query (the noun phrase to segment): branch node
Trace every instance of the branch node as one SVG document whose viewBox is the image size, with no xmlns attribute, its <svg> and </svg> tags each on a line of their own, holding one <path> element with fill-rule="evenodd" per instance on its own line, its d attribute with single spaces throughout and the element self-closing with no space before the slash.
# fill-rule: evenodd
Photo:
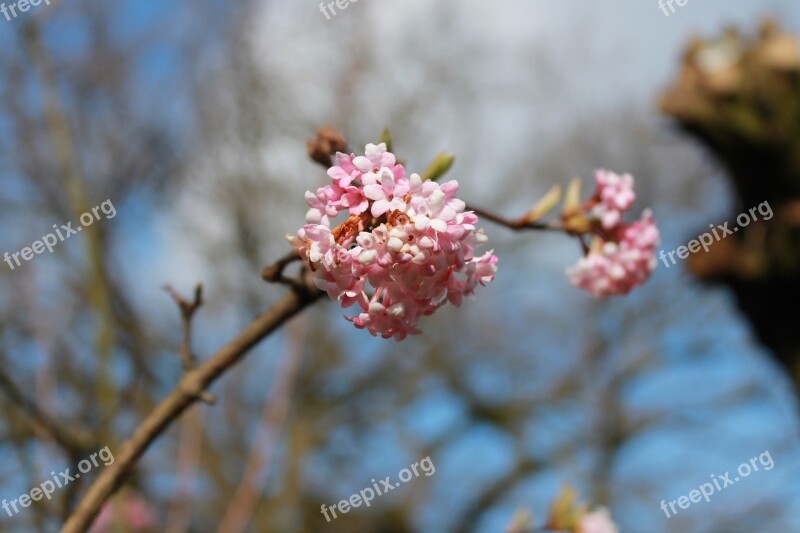
<svg viewBox="0 0 800 533">
<path fill-rule="evenodd" d="M 181 350 L 181 358 L 184 371 L 189 371 L 193 368 L 194 358 L 191 349 L 191 323 L 194 313 L 204 304 L 203 295 L 203 289 L 202 284 L 198 283 L 195 287 L 193 298 L 191 302 L 185 299 L 175 290 L 169 284 L 163 288 L 169 293 L 180 309 L 182 319 L 183 335 Z"/>
<path fill-rule="evenodd" d="M 303 290 L 305 287 L 301 280 L 285 276 L 283 273 L 286 267 L 290 264 L 301 259 L 299 255 L 294 250 L 271 265 L 269 265 L 262 270 L 262 279 L 271 283 L 279 283 L 288 286 L 294 290 Z"/>
<path fill-rule="evenodd" d="M 196 396 L 199 400 L 211 406 L 215 405 L 217 400 L 215 396 L 207 391 L 202 391 Z"/>
</svg>

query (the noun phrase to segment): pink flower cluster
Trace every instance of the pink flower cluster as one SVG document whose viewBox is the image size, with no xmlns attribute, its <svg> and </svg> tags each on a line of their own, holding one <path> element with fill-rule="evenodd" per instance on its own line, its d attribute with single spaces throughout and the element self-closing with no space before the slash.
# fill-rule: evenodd
<svg viewBox="0 0 800 533">
<path fill-rule="evenodd" d="M 150 505 L 139 496 L 135 495 L 125 496 L 120 500 L 107 502 L 95 520 L 89 533 L 111 533 L 117 531 L 127 531 L 138 532 L 155 530 L 157 523 L 156 513 Z"/>
<path fill-rule="evenodd" d="M 622 222 L 622 214 L 631 207 L 636 198 L 633 189 L 633 177 L 628 174 L 621 176 L 601 169 L 596 175 L 598 190 L 587 206 L 590 214 L 598 218 L 596 232 L 589 251 L 576 265 L 567 271 L 572 284 L 600 298 L 612 295 L 627 294 L 635 287 L 644 283 L 657 266 L 655 254 L 660 238 L 652 213 L 646 209 L 639 221 L 631 223 Z"/>
<path fill-rule="evenodd" d="M 636 195 L 634 191 L 634 179 L 632 175 L 628 174 L 619 175 L 606 170 L 601 169 L 596 171 L 596 179 L 598 187 L 595 197 L 597 202 L 592 210 L 592 214 L 599 218 L 603 227 L 608 230 L 615 228 L 621 222 L 623 213 L 632 207 L 636 199 Z"/>
<path fill-rule="evenodd" d="M 464 296 L 472 295 L 478 285 L 484 285 L 494 279 L 497 257 L 490 251 L 476 256 L 476 248 L 488 239 L 476 226 L 478 218 L 472 211 L 464 211 L 465 203 L 457 198 L 458 182 L 452 181 L 441 184 L 422 180 L 418 173 L 407 177 L 404 169 L 384 144 L 368 144 L 363 156 L 336 153 L 337 163 L 327 171 L 332 183 L 305 195 L 309 208 L 306 217 L 308 224 L 288 239 L 315 272 L 317 286 L 345 308 L 357 303 L 361 310 L 359 314 L 346 318 L 358 328 L 366 328 L 372 335 L 401 340 L 410 334 L 421 333 L 417 326 L 421 317 L 429 315 L 448 302 L 460 307 Z M 350 217 L 331 229 L 331 220 L 345 210 Z"/>
<path fill-rule="evenodd" d="M 577 529 L 577 533 L 618 533 L 619 529 L 612 519 L 609 510 L 603 507 L 597 509 L 584 515 L 581 519 Z"/>
</svg>

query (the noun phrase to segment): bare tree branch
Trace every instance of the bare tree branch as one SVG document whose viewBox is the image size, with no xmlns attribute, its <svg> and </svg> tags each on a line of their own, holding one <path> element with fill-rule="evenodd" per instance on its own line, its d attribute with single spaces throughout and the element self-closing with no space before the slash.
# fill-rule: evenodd
<svg viewBox="0 0 800 533">
<path fill-rule="evenodd" d="M 248 351 L 292 317 L 319 299 L 323 293 L 308 283 L 304 289 L 296 288 L 280 300 L 270 309 L 258 317 L 234 339 L 195 369 L 187 372 L 175 388 L 136 429 L 133 435 L 122 447 L 113 464 L 104 470 L 92 484 L 73 514 L 61 530 L 66 533 L 78 533 L 87 530 L 107 499 L 120 487 L 139 459 L 156 439 L 190 406 L 201 399 L 203 391 L 240 360 Z"/>
</svg>

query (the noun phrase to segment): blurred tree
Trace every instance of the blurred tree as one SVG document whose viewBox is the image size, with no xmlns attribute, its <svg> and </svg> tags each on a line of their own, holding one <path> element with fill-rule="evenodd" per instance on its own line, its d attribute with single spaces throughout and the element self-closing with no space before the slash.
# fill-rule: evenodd
<svg viewBox="0 0 800 533">
<path fill-rule="evenodd" d="M 800 298 L 800 148 L 800 47 L 796 38 L 780 29 L 772 19 L 765 19 L 755 39 L 728 28 L 718 39 L 692 41 L 686 50 L 681 71 L 673 87 L 664 93 L 661 100 L 661 109 L 701 142 L 724 164 L 736 194 L 736 202 L 729 218 L 733 229 L 735 216 L 768 201 L 775 214 L 774 219 L 743 228 L 734 235 L 714 243 L 707 254 L 690 255 L 689 267 L 699 280 L 729 286 L 736 296 L 739 307 L 752 324 L 758 336 L 790 374 L 800 395 L 800 336 L 795 309 Z"/>
</svg>

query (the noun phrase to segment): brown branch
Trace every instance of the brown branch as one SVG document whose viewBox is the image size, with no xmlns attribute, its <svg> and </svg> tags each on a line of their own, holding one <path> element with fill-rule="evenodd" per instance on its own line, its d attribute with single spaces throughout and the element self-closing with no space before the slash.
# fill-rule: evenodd
<svg viewBox="0 0 800 533">
<path fill-rule="evenodd" d="M 140 458 L 154 441 L 190 406 L 199 400 L 206 388 L 242 359 L 249 350 L 295 315 L 319 299 L 323 293 L 308 283 L 303 289 L 297 288 L 277 302 L 273 307 L 258 317 L 234 339 L 193 370 L 187 372 L 175 388 L 142 422 L 128 441 L 122 445 L 113 464 L 104 469 L 91 485 L 73 514 L 61 530 L 65 533 L 79 533 L 87 530 L 105 502 L 122 484 Z"/>
<path fill-rule="evenodd" d="M 262 272 L 262 279 L 271 283 L 278 283 L 286 285 L 294 289 L 302 288 L 304 281 L 293 278 L 286 277 L 283 273 L 286 267 L 293 262 L 302 260 L 296 251 L 292 251 L 271 265 L 264 268 Z"/>
<path fill-rule="evenodd" d="M 552 231 L 565 232 L 564 226 L 559 222 L 542 223 L 540 222 L 528 222 L 524 217 L 517 219 L 509 219 L 483 209 L 471 205 L 467 205 L 465 210 L 474 212 L 479 217 L 494 223 L 516 231 L 527 230 Z"/>
<path fill-rule="evenodd" d="M 472 211 L 481 218 L 515 231 L 531 230 L 536 231 L 552 231 L 565 233 L 576 238 L 578 241 L 584 254 L 589 254 L 589 248 L 582 235 L 583 234 L 568 230 L 562 221 L 553 221 L 548 223 L 540 222 L 528 222 L 525 217 L 512 220 L 474 206 L 466 205 L 466 211 Z"/>
</svg>

